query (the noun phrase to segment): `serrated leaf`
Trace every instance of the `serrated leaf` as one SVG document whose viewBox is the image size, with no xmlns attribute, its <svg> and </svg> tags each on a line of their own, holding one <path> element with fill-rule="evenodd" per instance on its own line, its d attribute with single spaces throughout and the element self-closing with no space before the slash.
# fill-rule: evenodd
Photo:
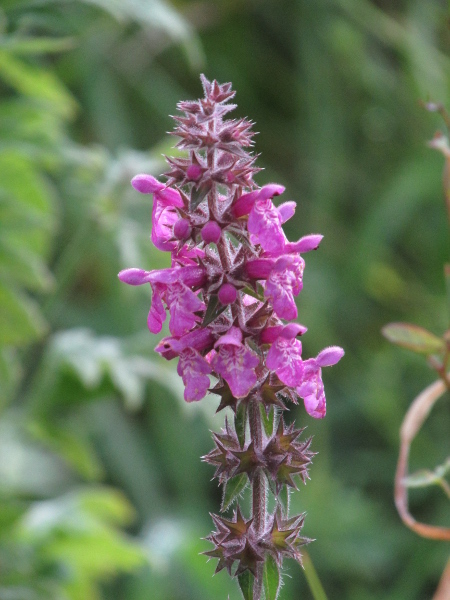
<svg viewBox="0 0 450 600">
<path fill-rule="evenodd" d="M 206 196 L 211 189 L 211 183 L 207 183 L 209 184 L 204 184 L 199 187 L 194 186 L 191 191 L 190 200 L 190 206 L 189 208 L 191 212 L 195 211 L 196 209 Z"/>
<path fill-rule="evenodd" d="M 234 422 L 236 432 L 241 448 L 243 448 L 245 443 L 246 417 L 247 413 L 247 403 L 242 401 L 241 401 L 236 411 Z"/>
<path fill-rule="evenodd" d="M 253 600 L 253 592 L 254 576 L 247 570 L 238 576 L 238 583 L 244 598 L 244 600 Z"/>
<path fill-rule="evenodd" d="M 249 479 L 245 473 L 242 473 L 228 480 L 225 486 L 224 494 L 221 507 L 221 512 L 226 511 L 233 502 L 241 493 L 245 488 Z"/>
<path fill-rule="evenodd" d="M 265 595 L 265 600 L 276 600 L 279 592 L 281 582 L 280 573 L 277 565 L 273 557 L 268 554 L 265 561 L 264 565 L 263 574 L 263 583 Z"/>
<path fill-rule="evenodd" d="M 383 335 L 391 342 L 397 345 L 411 350 L 417 353 L 429 354 L 442 353 L 445 349 L 445 344 L 443 340 L 427 330 L 419 326 L 407 323 L 391 323 L 382 328 Z"/>
<path fill-rule="evenodd" d="M 269 413 L 267 414 L 264 406 L 261 402 L 260 407 L 261 418 L 265 432 L 268 437 L 272 436 L 273 432 L 275 415 L 274 406 L 270 407 Z"/>
</svg>

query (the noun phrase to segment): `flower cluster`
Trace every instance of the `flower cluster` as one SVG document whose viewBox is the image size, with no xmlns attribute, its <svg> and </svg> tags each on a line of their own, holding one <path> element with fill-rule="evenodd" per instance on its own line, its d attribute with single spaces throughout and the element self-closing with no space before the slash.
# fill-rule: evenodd
<svg viewBox="0 0 450 600">
<path fill-rule="evenodd" d="M 297 404 L 301 397 L 309 415 L 318 419 L 325 417 L 326 407 L 321 368 L 336 364 L 344 354 L 337 346 L 326 348 L 314 358 L 303 360 L 300 336 L 306 332 L 305 326 L 291 322 L 297 318 L 296 298 L 302 289 L 305 262 L 301 255 L 318 247 L 323 237 L 315 233 L 290 243 L 283 230 L 283 224 L 295 214 L 296 202 L 275 203 L 275 198 L 283 194 L 285 187 L 271 183 L 259 188 L 252 179 L 258 171 L 252 152 L 252 123 L 245 119 L 226 119 L 226 115 L 236 107 L 228 102 L 235 95 L 229 83 L 221 85 L 202 76 L 204 99 L 180 102 L 178 106 L 183 115 L 175 117 L 179 149 L 186 151 L 187 158 L 168 158 L 169 167 L 164 184 L 146 173 L 135 176 L 131 183 L 138 192 L 153 195 L 152 227 L 151 240 L 157 248 L 171 254 L 171 268 L 149 271 L 133 268 L 121 271 L 118 278 L 131 285 L 151 284 L 152 296 L 147 325 L 152 333 L 160 333 L 168 311 L 170 336 L 162 339 L 155 349 L 167 360 L 178 357 L 178 372 L 185 386 L 184 397 L 187 402 L 200 401 L 209 391 L 220 396 L 219 410 L 230 406 L 235 415 L 235 425 L 214 436 L 216 448 L 203 459 L 216 466 L 216 476 L 225 487 L 240 478 L 251 484 L 253 491 L 253 516 L 245 522 L 238 506 L 232 521 L 213 516 L 217 531 L 209 537 L 216 548 L 208 554 L 219 559 L 218 571 L 225 566 L 231 573 L 233 562 L 239 562 L 234 575 L 239 576 L 247 570 L 255 577 L 255 600 L 261 594 L 262 566 L 269 555 L 279 564 L 285 555 L 301 560 L 298 548 L 303 542 L 299 535 L 303 518 L 290 519 L 280 504 L 273 515 L 267 515 L 266 486 L 268 482 L 277 497 L 286 486 L 296 487 L 294 475 L 305 480 L 311 457 L 309 442 L 298 442 L 301 431 L 285 425 L 279 414 L 287 400 Z M 212 389 L 210 376 L 218 381 Z"/>
</svg>

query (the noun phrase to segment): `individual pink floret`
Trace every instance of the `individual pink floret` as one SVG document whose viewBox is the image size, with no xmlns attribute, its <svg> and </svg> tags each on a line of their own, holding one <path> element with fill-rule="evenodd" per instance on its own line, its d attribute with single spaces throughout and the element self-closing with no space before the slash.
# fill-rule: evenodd
<svg viewBox="0 0 450 600">
<path fill-rule="evenodd" d="M 189 331 L 202 319 L 193 313 L 206 309 L 204 303 L 199 299 L 197 295 L 184 284 L 179 282 L 167 286 L 166 297 L 166 301 L 169 308 L 170 316 L 169 327 L 171 334 L 177 337 L 181 336 Z"/>
<path fill-rule="evenodd" d="M 216 342 L 214 346 L 217 351 L 211 362 L 213 369 L 226 380 L 234 397 L 239 398 L 246 397 L 257 381 L 257 377 L 254 370 L 259 365 L 259 359 L 257 355 L 246 347 L 242 342 L 242 332 L 237 327 L 232 327 L 229 331 Z"/>
<path fill-rule="evenodd" d="M 211 367 L 208 363 L 199 353 L 199 352 L 191 347 L 188 347 L 181 352 L 177 368 L 177 372 L 182 378 L 185 387 L 184 394 L 184 398 L 187 402 L 198 401 L 202 399 L 206 394 L 210 385 L 210 381 L 208 375 L 212 371 Z"/>
<path fill-rule="evenodd" d="M 326 402 L 322 377 L 321 367 L 326 366 L 331 366 L 337 363 L 344 355 L 344 350 L 336 346 L 323 349 L 315 359 L 310 359 L 303 362 L 303 373 L 302 382 L 296 389 L 297 393 L 304 401 L 306 411 L 314 418 L 323 418 L 326 414 Z"/>
<path fill-rule="evenodd" d="M 271 346 L 266 358 L 266 365 L 270 370 L 275 372 L 281 381 L 286 385 L 290 387 L 296 387 L 302 380 L 303 369 L 302 352 L 302 343 L 294 337 L 290 338 L 280 335 Z"/>
<path fill-rule="evenodd" d="M 300 292 L 303 286 L 302 280 L 304 267 L 304 261 L 299 255 L 287 255 L 279 258 L 276 262 L 267 279 L 265 289 L 265 297 L 271 300 L 275 312 L 281 319 L 292 320 L 297 318 L 297 308 L 294 299 Z"/>
<path fill-rule="evenodd" d="M 154 177 L 146 174 L 139 174 L 133 178 L 131 182 L 133 187 L 142 194 L 154 194 L 152 214 L 152 232 L 151 237 L 152 241 L 157 248 L 163 251 L 172 251 L 176 246 L 176 242 L 170 240 L 173 236 L 173 226 L 179 218 L 176 207 L 180 208 L 184 206 L 180 193 L 176 190 L 165 186 Z"/>
</svg>

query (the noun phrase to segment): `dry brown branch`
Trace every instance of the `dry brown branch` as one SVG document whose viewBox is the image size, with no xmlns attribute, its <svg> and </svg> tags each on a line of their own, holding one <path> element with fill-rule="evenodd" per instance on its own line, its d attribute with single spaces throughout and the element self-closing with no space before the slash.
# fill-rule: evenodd
<svg viewBox="0 0 450 600">
<path fill-rule="evenodd" d="M 395 479 L 395 503 L 402 521 L 411 529 L 421 536 L 432 539 L 450 541 L 450 529 L 442 527 L 428 525 L 415 520 L 408 510 L 408 488 L 405 482 L 408 472 L 408 462 L 411 443 L 424 422 L 436 401 L 443 395 L 447 388 L 443 381 L 439 380 L 429 386 L 416 397 L 406 414 L 400 430 L 400 450 Z"/>
</svg>

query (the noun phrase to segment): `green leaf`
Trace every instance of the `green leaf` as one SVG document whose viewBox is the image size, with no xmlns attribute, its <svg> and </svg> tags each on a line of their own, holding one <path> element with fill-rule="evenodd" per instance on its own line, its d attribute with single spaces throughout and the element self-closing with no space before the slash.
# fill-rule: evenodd
<svg viewBox="0 0 450 600">
<path fill-rule="evenodd" d="M 6 83 L 21 94 L 32 98 L 50 103 L 55 111 L 63 117 L 69 118 L 74 115 L 76 107 L 76 102 L 60 81 L 52 72 L 32 66 L 18 59 L 5 50 L 0 50 L 0 78 Z"/>
<path fill-rule="evenodd" d="M 19 345 L 31 342 L 43 336 L 46 330 L 46 324 L 41 315 L 36 304 L 16 291 L 11 290 L 0 283 L 0 344 L 9 345 Z"/>
<path fill-rule="evenodd" d="M 67 461 L 80 475 L 89 480 L 95 480 L 100 478 L 103 472 L 101 467 L 90 444 L 79 432 L 73 431 L 68 427 L 54 426 L 47 422 L 43 423 L 34 422 L 29 425 L 28 429 L 33 436 Z"/>
<path fill-rule="evenodd" d="M 268 415 L 266 412 L 264 405 L 261 402 L 260 407 L 261 418 L 265 432 L 268 437 L 272 436 L 273 432 L 274 426 L 275 411 L 273 406 L 270 407 Z"/>
<path fill-rule="evenodd" d="M 450 263 L 448 263 L 444 265 L 444 273 L 446 289 L 447 305 L 447 310 L 449 319 L 450 317 Z"/>
<path fill-rule="evenodd" d="M 241 448 L 243 448 L 245 443 L 246 417 L 247 415 L 247 402 L 241 401 L 236 411 L 234 422 L 236 432 Z"/>
<path fill-rule="evenodd" d="M 15 35 L 2 35 L 0 38 L 0 49 L 8 50 L 15 54 L 33 54 L 31 55 L 42 54 L 57 53 L 68 50 L 73 49 L 76 44 L 75 38 L 69 37 L 60 38 L 40 37 L 23 37 Z"/>
<path fill-rule="evenodd" d="M 260 301 L 260 302 L 264 302 L 265 301 L 264 294 L 264 290 L 260 284 L 258 283 L 257 285 L 258 291 L 255 291 L 252 287 L 248 286 L 246 287 L 242 290 L 245 294 L 250 296 Z"/>
<path fill-rule="evenodd" d="M 281 582 L 280 573 L 277 565 L 275 560 L 271 555 L 267 555 L 264 565 L 263 576 L 263 583 L 265 595 L 265 600 L 276 600 L 279 592 Z"/>
<path fill-rule="evenodd" d="M 289 506 L 290 490 L 288 486 L 286 485 L 282 485 L 280 490 L 277 496 L 277 500 L 278 500 L 281 506 L 283 514 L 284 517 L 287 518 L 289 511 Z"/>
<path fill-rule="evenodd" d="M 245 600 L 253 600 L 253 591 L 254 577 L 251 573 L 247 570 L 238 576 L 238 582 L 242 593 Z"/>
<path fill-rule="evenodd" d="M 205 327 L 215 320 L 220 314 L 226 310 L 227 306 L 220 303 L 217 295 L 211 295 L 208 304 L 203 321 L 201 326 Z"/>
<path fill-rule="evenodd" d="M 382 328 L 383 335 L 391 342 L 397 345 L 411 350 L 417 353 L 432 354 L 444 352 L 445 348 L 444 341 L 425 329 L 416 325 L 405 323 L 391 323 Z"/>
<path fill-rule="evenodd" d="M 441 485 L 443 480 L 450 471 L 450 458 L 448 458 L 446 462 L 434 469 L 434 471 L 426 470 L 421 470 L 409 475 L 403 479 L 403 483 L 408 487 L 418 488 L 419 487 L 425 487 L 431 485 Z"/>
<path fill-rule="evenodd" d="M 241 493 L 245 488 L 249 479 L 245 473 L 242 473 L 228 480 L 225 486 L 224 494 L 221 507 L 222 512 L 226 511 L 233 502 Z"/>
<path fill-rule="evenodd" d="M 190 200 L 190 211 L 192 212 L 196 210 L 196 209 L 206 196 L 209 192 L 211 188 L 211 184 L 209 183 L 201 186 L 200 187 L 194 186 L 191 191 Z"/>
</svg>

